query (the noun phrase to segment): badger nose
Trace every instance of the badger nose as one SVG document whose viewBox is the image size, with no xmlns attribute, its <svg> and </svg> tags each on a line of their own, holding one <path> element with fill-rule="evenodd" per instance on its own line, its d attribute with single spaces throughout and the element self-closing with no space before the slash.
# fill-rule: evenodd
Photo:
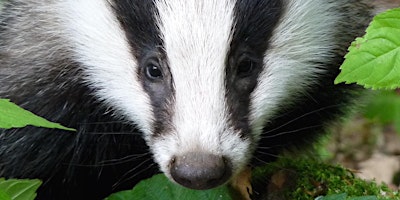
<svg viewBox="0 0 400 200">
<path fill-rule="evenodd" d="M 219 156 L 211 154 L 203 153 L 190 153 L 183 155 L 174 157 L 171 162 L 170 170 L 172 178 L 178 183 L 188 188 L 201 190 L 210 189 L 218 186 L 226 182 L 230 178 L 232 171 L 229 163 L 225 157 Z"/>
</svg>

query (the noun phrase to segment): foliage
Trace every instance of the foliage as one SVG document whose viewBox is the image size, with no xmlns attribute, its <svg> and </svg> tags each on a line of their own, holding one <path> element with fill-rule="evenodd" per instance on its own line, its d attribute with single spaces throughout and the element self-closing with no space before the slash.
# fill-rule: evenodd
<svg viewBox="0 0 400 200">
<path fill-rule="evenodd" d="M 400 87 L 400 7 L 377 15 L 366 31 L 366 35 L 362 38 L 358 38 L 353 42 L 349 48 L 349 53 L 345 56 L 346 60 L 341 67 L 342 71 L 335 81 L 335 83 L 345 82 L 346 83 L 357 83 L 367 88 L 378 89 L 394 89 Z"/>
<path fill-rule="evenodd" d="M 349 53 L 344 57 L 346 58 L 341 68 L 341 72 L 334 83 L 356 83 L 367 88 L 378 89 L 393 89 L 400 88 L 400 8 L 396 8 L 382 13 L 376 16 L 366 31 L 366 35 L 355 40 L 349 48 Z M 367 119 L 383 124 L 394 124 L 396 129 L 400 134 L 400 98 L 399 91 L 380 91 L 370 100 L 365 108 L 364 114 Z"/>
<path fill-rule="evenodd" d="M 276 163 L 260 168 L 254 171 L 254 177 L 266 177 L 283 169 L 283 170 L 297 173 L 294 180 L 291 176 L 288 180 L 296 183 L 296 188 L 285 193 L 285 198 L 290 199 L 307 200 L 316 198 L 319 200 L 361 200 L 400 199 L 399 194 L 390 191 L 386 186 L 364 181 L 354 177 L 353 173 L 346 169 L 337 166 L 333 166 L 309 160 L 289 159 L 281 159 Z M 138 199 L 161 200 L 166 200 L 183 199 L 192 200 L 202 199 L 229 200 L 233 199 L 230 195 L 229 187 L 225 186 L 211 190 L 203 191 L 190 190 L 182 187 L 170 182 L 164 175 L 160 174 L 141 182 L 131 190 L 119 192 L 110 196 L 105 200 L 133 200 Z M 36 196 L 35 192 L 41 183 L 39 180 L 8 180 L 0 179 L 0 200 L 28 200 L 32 199 Z M 324 185 L 322 193 L 318 185 Z"/>
<path fill-rule="evenodd" d="M 7 180 L 3 179 L 0 179 L 0 200 L 31 200 L 35 199 L 36 195 L 36 191 L 39 187 L 41 185 L 41 181 L 39 180 L 21 180 L 11 179 Z"/>
<path fill-rule="evenodd" d="M 380 185 L 357 178 L 352 171 L 339 166 L 334 166 L 308 159 L 301 159 L 282 158 L 278 162 L 271 164 L 266 167 L 255 169 L 253 176 L 253 182 L 257 182 L 264 177 L 273 177 L 278 173 L 286 173 L 286 178 L 289 183 L 290 187 L 285 186 L 283 191 L 274 192 L 279 193 L 280 197 L 279 199 L 287 199 L 308 200 L 317 198 L 319 200 L 342 199 L 351 200 L 355 199 L 359 200 L 380 199 L 400 199 L 400 195 L 397 193 L 392 191 L 385 185 Z M 267 178 L 268 182 L 276 182 L 273 178 Z M 275 191 L 268 191 L 269 195 Z M 278 182 L 284 182 L 285 180 L 280 180 Z"/>
<path fill-rule="evenodd" d="M 252 182 L 259 183 L 259 179 L 267 182 L 263 182 L 262 188 L 270 188 L 270 183 L 275 181 L 271 177 L 283 171 L 287 174 L 286 178 L 279 177 L 287 180 L 280 180 L 277 182 L 289 182 L 291 186 L 283 186 L 283 192 L 278 195 L 273 195 L 277 191 L 267 190 L 258 191 L 258 193 L 264 193 L 261 198 L 270 199 L 271 195 L 278 199 L 287 199 L 308 200 L 312 199 L 325 200 L 371 200 L 400 199 L 399 194 L 389 190 L 387 186 L 365 181 L 355 177 L 353 172 L 338 166 L 333 166 L 307 159 L 302 160 L 298 159 L 284 158 L 275 163 L 258 168 L 253 171 L 253 175 Z M 170 182 L 164 175 L 160 174 L 141 182 L 131 190 L 116 193 L 105 199 L 108 200 L 133 200 L 137 199 L 162 200 L 187 199 L 187 200 L 210 199 L 230 200 L 235 197 L 231 195 L 229 187 L 225 186 L 216 189 L 204 191 L 189 190 Z"/>
<path fill-rule="evenodd" d="M 47 120 L 38 116 L 37 116 L 30 112 L 23 109 L 6 99 L 0 99 L 0 128 L 6 129 L 15 128 L 19 128 L 24 127 L 28 125 L 30 125 L 49 128 L 54 128 L 72 131 L 74 131 L 74 129 L 64 127 L 59 124 L 50 122 Z"/>
</svg>

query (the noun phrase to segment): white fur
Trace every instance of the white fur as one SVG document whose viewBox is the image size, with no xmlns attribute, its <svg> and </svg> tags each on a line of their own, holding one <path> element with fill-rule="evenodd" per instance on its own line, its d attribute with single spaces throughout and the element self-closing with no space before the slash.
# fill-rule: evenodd
<svg viewBox="0 0 400 200">
<path fill-rule="evenodd" d="M 108 3 L 106 0 L 66 0 L 59 2 L 58 7 L 61 11 L 57 12 L 61 20 L 62 30 L 66 30 L 65 36 L 71 44 L 76 59 L 84 65 L 84 71 L 87 76 L 86 80 L 97 89 L 95 92 L 99 98 L 131 121 L 135 122 L 141 130 L 148 135 L 151 134 L 153 117 L 149 98 L 143 90 L 135 70 L 138 65 L 130 50 L 126 37 Z"/>
<path fill-rule="evenodd" d="M 237 133 L 230 127 L 227 121 L 229 117 L 225 97 L 225 62 L 231 39 L 231 30 L 234 25 L 233 13 L 234 7 L 234 1 L 222 0 L 210 0 L 206 1 L 190 0 L 157 0 L 156 4 L 159 12 L 159 24 L 164 42 L 176 90 L 173 124 L 175 129 L 161 140 L 154 141 L 152 148 L 155 158 L 160 165 L 162 170 L 168 175 L 168 166 L 173 156 L 178 156 L 190 152 L 205 152 L 226 156 L 232 160 L 235 170 L 242 167 L 246 163 L 250 148 L 250 142 L 241 140 Z"/>
<path fill-rule="evenodd" d="M 310 62 L 316 59 L 321 60 L 328 58 L 333 54 L 332 49 L 334 42 L 335 24 L 340 16 L 330 10 L 341 2 L 313 0 L 284 0 L 287 8 L 282 17 L 269 42 L 270 46 L 264 59 L 264 69 L 260 75 L 258 85 L 252 95 L 250 113 L 254 134 L 259 136 L 261 130 L 278 109 L 282 109 L 290 103 L 295 103 L 296 96 L 305 93 L 305 88 L 312 84 L 314 78 L 324 71 L 323 67 L 316 64 L 311 65 Z"/>
</svg>

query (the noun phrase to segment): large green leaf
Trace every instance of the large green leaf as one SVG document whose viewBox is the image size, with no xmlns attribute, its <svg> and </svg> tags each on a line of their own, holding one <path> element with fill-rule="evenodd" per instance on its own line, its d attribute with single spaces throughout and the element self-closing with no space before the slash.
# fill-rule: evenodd
<svg viewBox="0 0 400 200">
<path fill-rule="evenodd" d="M 335 81 L 336 84 L 341 82 L 350 83 L 356 83 L 362 85 L 367 88 L 378 89 L 392 89 L 400 87 L 400 7 L 383 13 L 376 16 L 366 31 L 367 32 L 364 37 L 356 39 L 349 48 L 349 52 L 345 57 L 345 61 L 341 67 L 341 72 Z"/>
<path fill-rule="evenodd" d="M 0 189 L 0 200 L 12 200 L 10 196 L 4 191 Z"/>
<path fill-rule="evenodd" d="M 176 199 L 193 200 L 207 199 L 214 200 L 233 200 L 229 195 L 229 189 L 225 186 L 210 190 L 200 191 L 196 190 L 192 190 L 185 188 L 173 183 L 169 180 L 162 174 L 153 176 L 152 178 L 140 182 L 133 190 L 128 191 L 124 191 L 116 193 L 105 199 L 108 200 L 140 200 L 144 199 L 149 200 L 178 200 Z"/>
<path fill-rule="evenodd" d="M 68 128 L 56 123 L 50 122 L 47 120 L 38 116 L 37 116 L 30 112 L 23 109 L 6 99 L 0 99 L 0 128 L 8 129 L 11 128 L 19 128 L 24 127 L 28 125 L 38 126 L 39 127 L 54 128 L 72 131 L 74 131 L 74 129 Z"/>
<path fill-rule="evenodd" d="M 36 196 L 36 191 L 39 187 L 41 185 L 41 181 L 39 180 L 20 180 L 12 179 L 6 180 L 2 178 L 0 180 L 0 200 L 34 200 Z"/>
</svg>

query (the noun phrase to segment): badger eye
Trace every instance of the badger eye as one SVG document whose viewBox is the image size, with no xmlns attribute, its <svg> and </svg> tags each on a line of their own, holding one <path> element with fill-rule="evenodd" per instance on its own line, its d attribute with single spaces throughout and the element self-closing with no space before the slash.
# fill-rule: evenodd
<svg viewBox="0 0 400 200">
<path fill-rule="evenodd" d="M 148 64 L 146 67 L 146 76 L 150 79 L 159 79 L 163 77 L 162 71 L 161 71 L 160 67 L 154 64 Z"/>
<path fill-rule="evenodd" d="M 240 77 L 244 77 L 250 75 L 254 69 L 255 65 L 254 67 L 255 63 L 251 60 L 249 59 L 245 59 L 238 64 L 236 74 Z"/>
</svg>

